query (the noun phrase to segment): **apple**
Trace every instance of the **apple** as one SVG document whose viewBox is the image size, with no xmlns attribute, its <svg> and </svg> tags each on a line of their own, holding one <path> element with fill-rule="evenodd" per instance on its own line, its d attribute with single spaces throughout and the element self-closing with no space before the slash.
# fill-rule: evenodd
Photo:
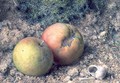
<svg viewBox="0 0 120 83">
<path fill-rule="evenodd" d="M 42 75 L 46 74 L 50 69 L 53 63 L 53 55 L 51 51 L 43 40 L 33 37 L 29 37 L 25 38 L 18 42 L 18 43 L 15 47 L 13 51 L 13 61 L 17 69 L 21 72 L 27 75 L 31 75 L 35 76 Z"/>
<path fill-rule="evenodd" d="M 74 62 L 78 61 L 80 56 L 82 55 L 84 48 L 84 43 L 83 38 L 81 34 L 75 26 L 69 24 L 61 23 L 56 23 L 52 25 L 45 29 L 45 30 L 42 35 L 42 38 L 47 44 L 52 51 L 53 52 L 54 62 L 58 64 L 59 65 L 68 65 L 73 63 Z"/>
</svg>

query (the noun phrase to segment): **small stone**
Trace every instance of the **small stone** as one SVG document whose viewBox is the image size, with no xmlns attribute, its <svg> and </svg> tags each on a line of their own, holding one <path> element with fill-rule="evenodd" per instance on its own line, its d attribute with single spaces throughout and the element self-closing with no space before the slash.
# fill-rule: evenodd
<svg viewBox="0 0 120 83">
<path fill-rule="evenodd" d="M 111 53 L 107 54 L 109 55 L 109 59 L 112 60 L 114 59 L 112 54 Z"/>
<path fill-rule="evenodd" d="M 13 76 L 14 76 L 16 72 L 15 69 L 11 69 L 13 70 L 10 70 L 10 75 Z"/>
<path fill-rule="evenodd" d="M 110 19 L 112 19 L 112 16 L 109 16 Z"/>
<path fill-rule="evenodd" d="M 97 36 L 93 35 L 92 38 L 94 40 L 98 39 L 97 38 Z"/>
<path fill-rule="evenodd" d="M 35 26 L 37 31 L 38 30 L 42 27 L 41 26 L 38 22 Z"/>
<path fill-rule="evenodd" d="M 93 59 L 94 57 L 93 53 L 92 55 L 91 53 L 89 56 L 89 59 Z"/>
<path fill-rule="evenodd" d="M 17 76 L 15 79 L 15 81 L 18 81 L 22 79 L 20 76 Z"/>
<path fill-rule="evenodd" d="M 116 83 L 120 83 L 120 81 L 116 81 Z"/>
<path fill-rule="evenodd" d="M 5 73 L 7 69 L 8 65 L 6 64 L 0 64 L 0 72 Z"/>
<path fill-rule="evenodd" d="M 103 31 L 99 34 L 98 38 L 104 37 L 107 33 L 107 31 Z"/>
<path fill-rule="evenodd" d="M 74 82 L 70 80 L 71 81 L 66 82 L 69 83 L 74 83 Z"/>
<path fill-rule="evenodd" d="M 70 76 L 73 76 L 74 77 L 78 75 L 79 73 L 78 69 L 77 68 L 73 68 L 71 69 L 66 73 Z"/>
<path fill-rule="evenodd" d="M 83 68 L 86 68 L 88 66 L 85 64 L 84 63 Z"/>
<path fill-rule="evenodd" d="M 66 76 L 63 81 L 65 82 L 69 81 L 71 77 L 70 76 Z"/>
<path fill-rule="evenodd" d="M 84 73 L 80 73 L 80 76 L 83 77 L 86 75 Z"/>
<path fill-rule="evenodd" d="M 45 28 L 40 28 L 41 31 L 45 30 L 43 29 Z"/>
</svg>

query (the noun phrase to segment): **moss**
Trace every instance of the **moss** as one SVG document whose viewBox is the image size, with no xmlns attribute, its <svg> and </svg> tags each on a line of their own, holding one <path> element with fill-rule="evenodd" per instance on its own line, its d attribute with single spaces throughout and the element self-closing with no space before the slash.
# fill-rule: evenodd
<svg viewBox="0 0 120 83">
<path fill-rule="evenodd" d="M 105 9 L 107 5 L 107 1 L 109 0 L 88 0 L 88 4 L 91 10 L 92 9 L 96 11 L 100 11 L 100 13 L 104 12 Z"/>
<path fill-rule="evenodd" d="M 79 19 L 81 18 L 88 7 L 84 4 L 87 4 L 87 1 L 91 2 L 90 3 L 94 3 L 95 6 L 96 5 L 102 5 L 101 3 L 103 2 L 100 2 L 104 0 L 97 1 L 99 0 L 18 0 L 19 5 L 18 8 L 18 9 L 24 13 L 25 13 L 26 18 L 33 22 L 41 22 L 39 23 L 45 27 L 52 24 L 52 23 L 59 22 L 66 22 L 64 23 L 72 22 L 74 20 Z M 94 5 L 92 4 L 90 4 L 92 5 Z"/>
<path fill-rule="evenodd" d="M 42 4 L 49 6 L 52 5 L 56 4 L 60 6 L 64 7 L 68 1 L 69 0 L 41 0 Z"/>
<path fill-rule="evenodd" d="M 53 23 L 58 22 L 69 22 L 70 20 L 80 18 L 82 15 L 83 11 L 81 11 L 82 8 L 86 2 L 86 0 L 17 0 L 19 4 L 18 9 L 25 14 L 25 17 L 33 22 L 33 21 L 35 22 L 37 22 L 35 21 L 40 22 L 41 25 L 46 26 L 47 26 Z"/>
</svg>

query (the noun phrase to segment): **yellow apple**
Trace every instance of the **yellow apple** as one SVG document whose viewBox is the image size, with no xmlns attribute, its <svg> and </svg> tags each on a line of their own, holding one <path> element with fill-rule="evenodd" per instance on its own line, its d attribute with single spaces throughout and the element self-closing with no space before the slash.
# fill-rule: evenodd
<svg viewBox="0 0 120 83">
<path fill-rule="evenodd" d="M 13 51 L 13 61 L 17 69 L 21 72 L 28 75 L 35 75 L 33 76 L 43 75 L 47 73 L 50 69 L 53 63 L 53 56 L 51 51 L 48 47 L 43 40 L 33 37 L 28 37 L 26 38 L 25 38 L 18 42 L 18 43 L 15 47 Z"/>
</svg>

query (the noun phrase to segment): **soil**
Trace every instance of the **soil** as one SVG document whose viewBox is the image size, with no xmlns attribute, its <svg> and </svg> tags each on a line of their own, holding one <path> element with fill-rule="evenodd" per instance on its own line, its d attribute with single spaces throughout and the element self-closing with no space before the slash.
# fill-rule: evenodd
<svg viewBox="0 0 120 83">
<path fill-rule="evenodd" d="M 37 76 L 39 77 L 25 75 L 18 71 L 15 67 L 12 60 L 12 52 L 14 47 L 17 43 L 17 42 L 26 37 L 31 36 L 37 37 L 40 38 L 43 31 L 44 31 L 45 27 L 41 27 L 40 23 L 37 23 L 31 24 L 27 21 L 23 19 L 22 18 L 22 14 L 16 10 L 17 3 L 14 2 L 14 0 L 8 0 L 10 1 L 5 0 L 1 0 L 0 3 L 0 83 L 94 83 L 92 82 L 99 83 L 120 83 L 120 0 L 108 0 L 107 6 L 101 14 L 99 11 L 95 12 L 91 10 L 85 14 L 83 18 L 74 23 L 70 23 L 76 26 L 82 34 L 84 38 L 85 44 L 84 52 L 82 56 L 77 63 L 67 66 L 61 66 L 53 65 L 53 67 L 50 72 L 43 76 Z M 101 80 L 97 79 L 92 76 L 88 74 L 87 70 L 90 65 L 105 66 L 107 69 L 107 73 L 105 78 Z"/>
</svg>

